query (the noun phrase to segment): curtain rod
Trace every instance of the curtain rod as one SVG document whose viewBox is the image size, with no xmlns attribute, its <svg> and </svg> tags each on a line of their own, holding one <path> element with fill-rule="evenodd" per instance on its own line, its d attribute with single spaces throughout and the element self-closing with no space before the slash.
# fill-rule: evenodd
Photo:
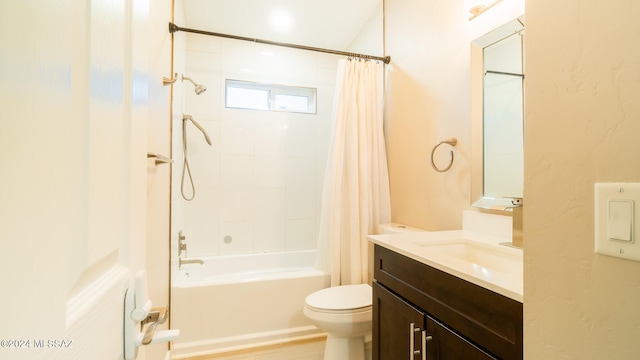
<svg viewBox="0 0 640 360">
<path fill-rule="evenodd" d="M 486 72 L 485 70 L 485 75 L 488 74 L 506 75 L 511 76 L 515 76 L 524 78 L 525 76 L 526 75 L 522 74 L 506 72 L 497 71 L 487 70 Z"/>
<path fill-rule="evenodd" d="M 390 64 L 390 56 L 382 57 L 341 51 L 293 44 L 272 41 L 246 37 L 218 33 L 180 27 L 169 21 L 169 32 L 173 34 L 178 31 L 188 32 L 193 33 L 219 37 L 248 41 L 256 43 L 272 45 L 313 51 L 360 58 L 370 60 L 376 60 L 381 61 L 386 64 Z"/>
</svg>

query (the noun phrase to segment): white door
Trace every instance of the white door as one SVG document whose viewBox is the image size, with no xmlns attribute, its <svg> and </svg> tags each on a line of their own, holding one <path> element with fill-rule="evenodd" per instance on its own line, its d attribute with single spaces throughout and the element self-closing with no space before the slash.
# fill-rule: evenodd
<svg viewBox="0 0 640 360">
<path fill-rule="evenodd" d="M 146 136 L 149 85 L 148 34 L 149 0 L 97 0 L 75 1 L 27 0 L 4 2 L 0 6 L 0 227 L 0 266 L 2 277 L 0 301 L 0 359 L 121 359 L 123 352 L 123 295 L 136 270 L 145 268 L 146 220 Z"/>
</svg>

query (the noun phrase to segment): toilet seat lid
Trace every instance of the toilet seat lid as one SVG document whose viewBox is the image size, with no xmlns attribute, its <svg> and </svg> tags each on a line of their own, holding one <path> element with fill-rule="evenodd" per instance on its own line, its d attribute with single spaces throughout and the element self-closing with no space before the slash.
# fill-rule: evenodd
<svg viewBox="0 0 640 360">
<path fill-rule="evenodd" d="M 358 309 L 372 306 L 372 288 L 367 284 L 362 284 L 358 285 L 345 285 L 327 288 L 315 292 L 309 295 L 305 300 L 306 304 L 314 308 L 329 310 L 343 310 Z"/>
</svg>

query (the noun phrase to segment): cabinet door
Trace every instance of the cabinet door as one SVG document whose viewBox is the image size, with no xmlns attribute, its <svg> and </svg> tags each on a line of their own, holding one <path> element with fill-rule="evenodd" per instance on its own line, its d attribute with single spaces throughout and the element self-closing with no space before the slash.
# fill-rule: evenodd
<svg viewBox="0 0 640 360">
<path fill-rule="evenodd" d="M 432 360 L 480 360 L 497 359 L 452 331 L 430 316 L 427 316 L 426 322 L 428 339 L 427 346 L 427 359 Z"/>
<path fill-rule="evenodd" d="M 422 342 L 421 338 L 425 323 L 425 314 L 388 290 L 374 281 L 373 286 L 373 350 L 373 360 L 415 360 L 422 359 Z"/>
</svg>

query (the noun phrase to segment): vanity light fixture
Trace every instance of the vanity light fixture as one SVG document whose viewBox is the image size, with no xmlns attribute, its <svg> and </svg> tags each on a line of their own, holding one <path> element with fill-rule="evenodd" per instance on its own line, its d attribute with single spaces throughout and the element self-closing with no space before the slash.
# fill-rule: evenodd
<svg viewBox="0 0 640 360">
<path fill-rule="evenodd" d="M 503 1 L 501 0 L 496 0 L 491 3 L 487 5 L 487 1 L 476 1 L 475 3 L 469 10 L 472 16 L 468 19 L 470 21 L 485 12 L 499 3 Z"/>
</svg>

